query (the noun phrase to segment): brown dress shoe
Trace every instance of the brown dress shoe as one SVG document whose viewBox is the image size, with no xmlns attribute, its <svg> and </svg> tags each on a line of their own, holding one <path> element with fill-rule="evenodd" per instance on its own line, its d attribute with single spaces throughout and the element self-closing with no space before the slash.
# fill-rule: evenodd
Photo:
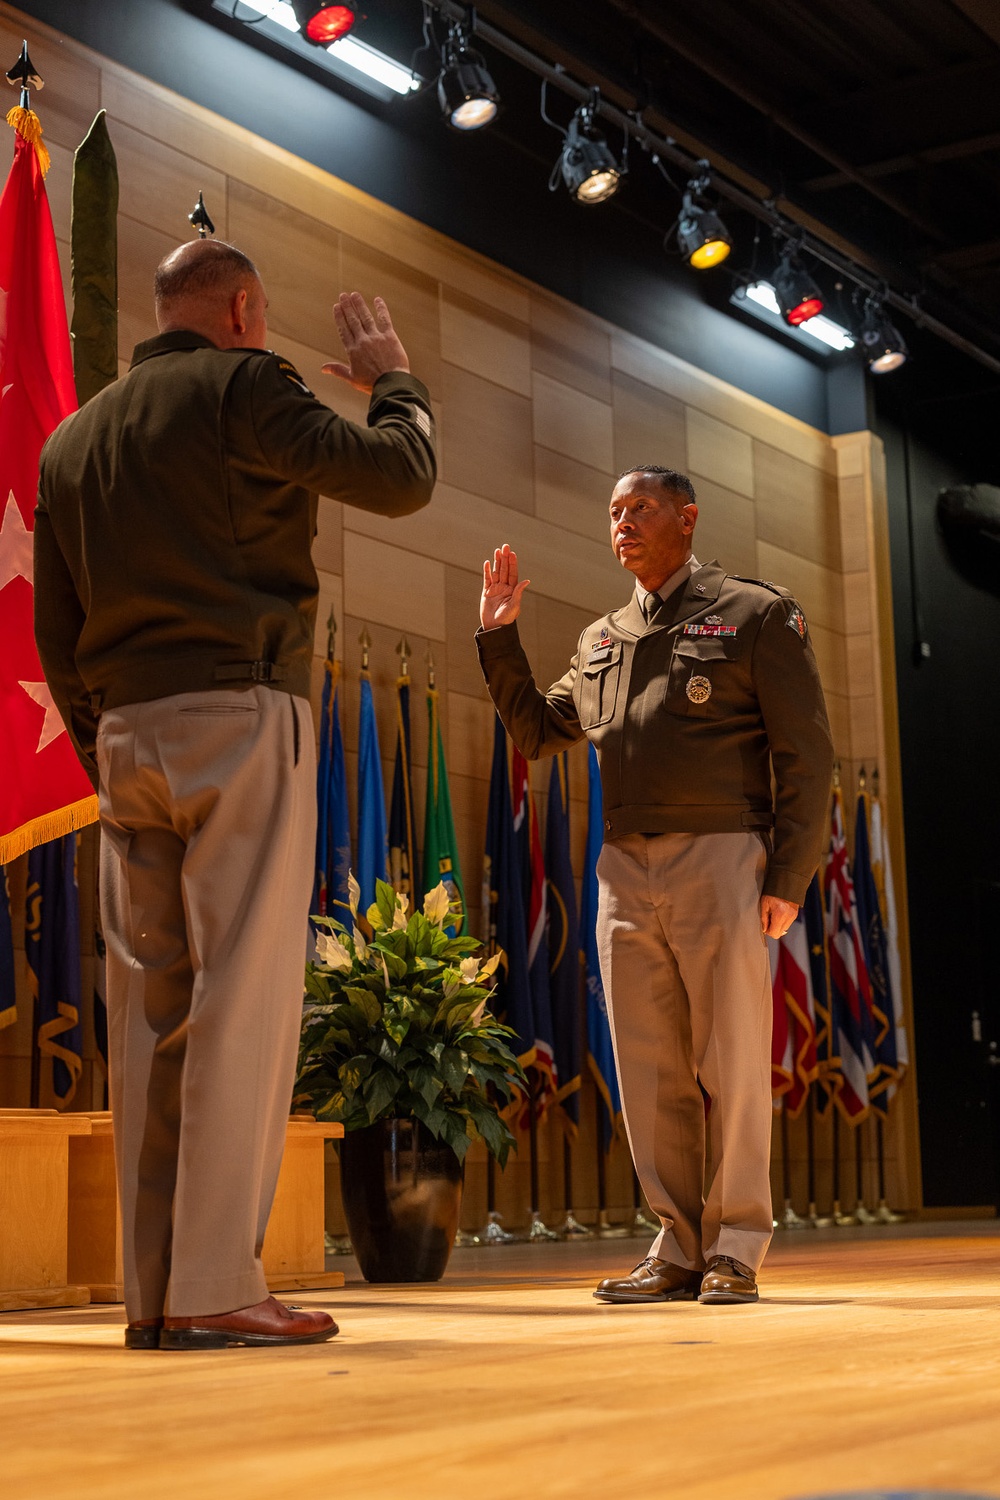
<svg viewBox="0 0 1000 1500">
<path fill-rule="evenodd" d="M 593 1295 L 599 1300 L 617 1303 L 653 1303 L 680 1300 L 694 1300 L 698 1295 L 702 1280 L 702 1272 L 679 1267 L 665 1260 L 650 1256 L 645 1259 L 626 1277 L 602 1279 Z"/>
<path fill-rule="evenodd" d="M 150 1319 L 136 1320 L 128 1324 L 125 1331 L 124 1342 L 126 1348 L 137 1349 L 155 1349 L 159 1347 L 160 1335 L 163 1324 L 163 1317 Z"/>
<path fill-rule="evenodd" d="M 703 1303 L 747 1303 L 759 1301 L 759 1297 L 755 1273 L 751 1268 L 729 1256 L 719 1255 L 710 1258 L 702 1281 L 699 1301 Z"/>
<path fill-rule="evenodd" d="M 284 1305 L 271 1297 L 253 1306 L 219 1314 L 164 1318 L 159 1348 L 173 1350 L 198 1349 L 220 1349 L 236 1345 L 284 1345 L 318 1343 L 333 1337 L 339 1331 L 336 1324 L 328 1314 Z"/>
</svg>

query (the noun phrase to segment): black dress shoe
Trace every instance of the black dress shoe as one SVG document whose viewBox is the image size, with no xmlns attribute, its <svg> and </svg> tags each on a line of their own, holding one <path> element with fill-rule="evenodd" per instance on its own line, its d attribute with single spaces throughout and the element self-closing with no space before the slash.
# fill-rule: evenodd
<svg viewBox="0 0 1000 1500">
<path fill-rule="evenodd" d="M 751 1268 L 729 1256 L 718 1255 L 710 1258 L 702 1281 L 699 1299 L 701 1303 L 750 1303 L 759 1301 L 755 1272 Z"/>
<path fill-rule="evenodd" d="M 163 1324 L 163 1317 L 153 1319 L 139 1320 L 128 1323 L 125 1331 L 124 1342 L 126 1348 L 135 1349 L 158 1349 L 160 1344 L 160 1336 Z"/>
<path fill-rule="evenodd" d="M 698 1296 L 702 1283 L 702 1272 L 679 1267 L 665 1260 L 650 1256 L 645 1259 L 626 1277 L 602 1279 L 593 1295 L 599 1300 L 617 1303 L 654 1303 L 681 1300 L 693 1300 Z"/>
</svg>

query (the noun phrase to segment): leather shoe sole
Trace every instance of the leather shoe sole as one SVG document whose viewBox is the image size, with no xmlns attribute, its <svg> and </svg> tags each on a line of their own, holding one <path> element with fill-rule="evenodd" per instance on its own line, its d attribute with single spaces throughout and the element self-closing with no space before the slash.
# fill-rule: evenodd
<svg viewBox="0 0 1000 1500">
<path fill-rule="evenodd" d="M 125 1347 L 129 1349 L 156 1349 L 160 1348 L 160 1342 L 162 1329 L 160 1325 L 147 1326 L 140 1324 L 127 1326 L 125 1331 L 124 1340 Z"/>
<path fill-rule="evenodd" d="M 625 1292 L 605 1292 L 598 1289 L 592 1295 L 598 1300 L 623 1304 L 634 1304 L 657 1303 L 676 1301 L 694 1301 L 699 1295 L 697 1288 L 688 1288 L 683 1286 L 672 1290 L 655 1293 Z"/>
<path fill-rule="evenodd" d="M 338 1326 L 334 1321 L 329 1326 L 316 1331 L 298 1335 L 287 1335 L 242 1331 L 237 1329 L 184 1327 L 175 1329 L 165 1328 L 160 1335 L 158 1348 L 167 1350 L 220 1349 L 237 1346 L 279 1346 L 312 1344 L 327 1341 L 338 1333 Z"/>
<path fill-rule="evenodd" d="M 710 1304 L 756 1303 L 759 1299 L 759 1294 L 756 1288 L 750 1293 L 738 1293 L 734 1291 L 711 1291 L 700 1293 L 698 1297 L 699 1302 Z"/>
</svg>

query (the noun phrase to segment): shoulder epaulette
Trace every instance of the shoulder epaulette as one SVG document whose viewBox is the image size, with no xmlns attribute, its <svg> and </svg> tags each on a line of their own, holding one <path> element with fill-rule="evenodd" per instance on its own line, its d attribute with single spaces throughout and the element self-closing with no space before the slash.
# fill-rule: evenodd
<svg viewBox="0 0 1000 1500">
<path fill-rule="evenodd" d="M 736 581 L 751 584 L 761 587 L 770 591 L 779 597 L 786 598 L 791 597 L 789 591 L 778 585 L 770 581 L 742 577 L 738 575 L 726 575 Z"/>
</svg>

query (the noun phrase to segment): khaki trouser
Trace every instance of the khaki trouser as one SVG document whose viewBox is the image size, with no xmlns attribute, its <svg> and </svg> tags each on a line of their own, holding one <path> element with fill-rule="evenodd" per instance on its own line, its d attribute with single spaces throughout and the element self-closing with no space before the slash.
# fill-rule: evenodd
<svg viewBox="0 0 1000 1500">
<path fill-rule="evenodd" d="M 182 694 L 105 711 L 99 725 L 102 916 L 106 940 L 110 1086 L 122 1217 L 126 1308 L 129 1319 L 218 1313 L 254 1304 L 268 1296 L 260 1255 L 282 1155 L 300 1032 L 308 907 L 313 875 L 315 827 L 315 754 L 311 715 L 307 702 L 263 687 Z"/>
<path fill-rule="evenodd" d="M 639 1181 L 663 1228 L 649 1253 L 694 1270 L 714 1254 L 729 1255 L 758 1269 L 773 1232 L 769 1169 L 771 1126 L 770 1062 L 771 998 L 768 961 L 758 908 L 767 856 L 761 835 L 750 833 L 631 835 L 605 844 L 598 861 L 599 888 L 598 943 L 628 1137 Z M 705 1200 L 705 1109 L 699 1078 L 710 1098 L 709 1128 L 713 1177 Z"/>
</svg>

